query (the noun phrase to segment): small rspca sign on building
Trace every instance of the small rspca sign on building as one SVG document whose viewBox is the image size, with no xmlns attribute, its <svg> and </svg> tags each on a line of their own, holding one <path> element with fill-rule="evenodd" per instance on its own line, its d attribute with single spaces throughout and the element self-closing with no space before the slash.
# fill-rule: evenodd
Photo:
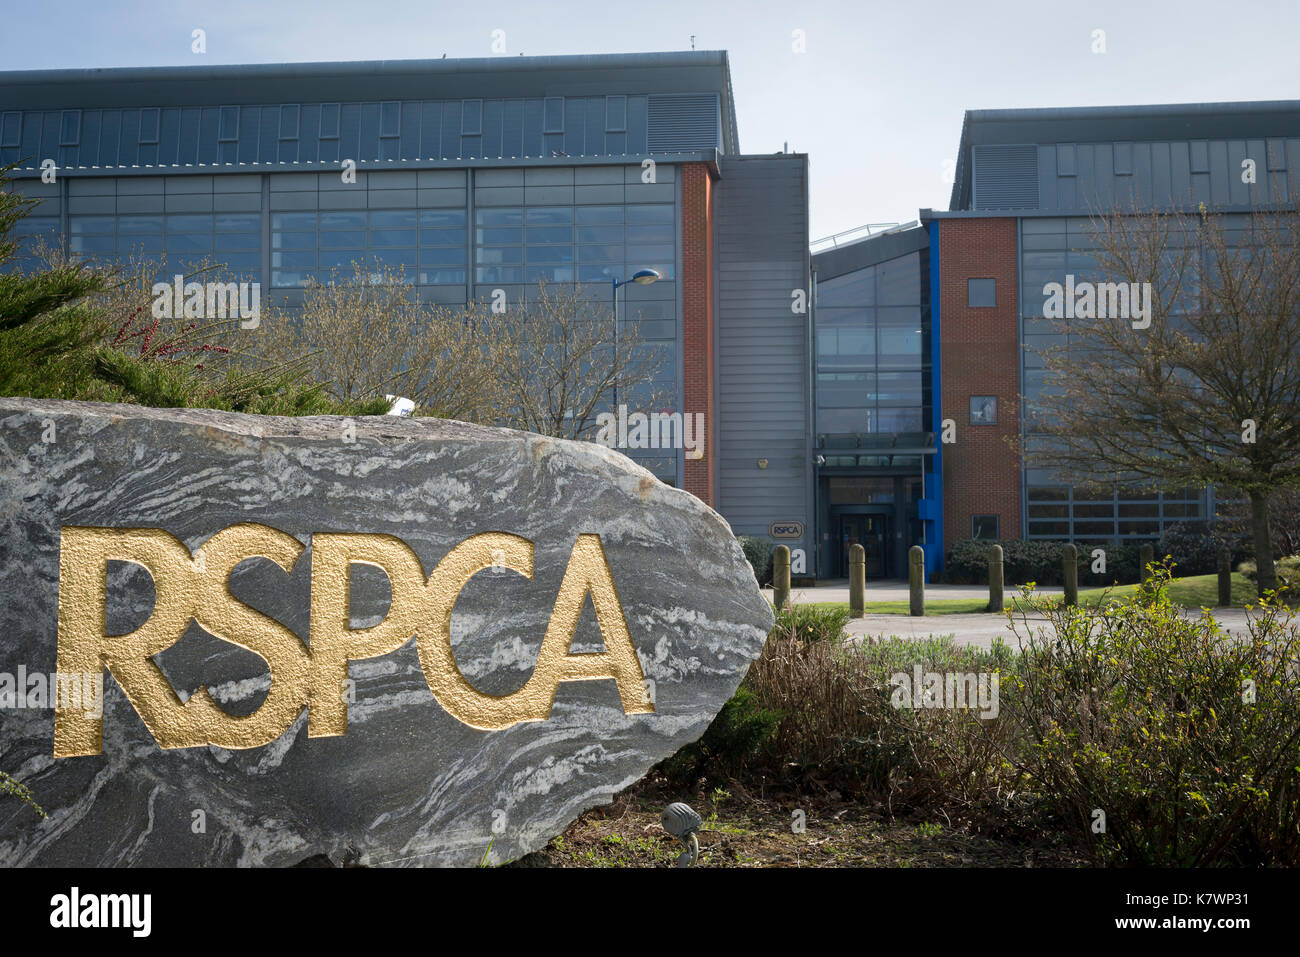
<svg viewBox="0 0 1300 957">
<path fill-rule="evenodd" d="M 804 532 L 804 528 L 803 523 L 795 521 L 773 522 L 769 527 L 769 536 L 775 539 L 802 539 Z"/>
</svg>

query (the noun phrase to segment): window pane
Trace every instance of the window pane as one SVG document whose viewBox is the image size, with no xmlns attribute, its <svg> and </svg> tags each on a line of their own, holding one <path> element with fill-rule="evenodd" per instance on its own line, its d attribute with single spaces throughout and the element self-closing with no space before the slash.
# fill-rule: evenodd
<svg viewBox="0 0 1300 957">
<path fill-rule="evenodd" d="M 260 252 L 240 252 L 225 254 L 219 257 L 220 261 L 229 271 L 241 274 L 248 273 L 259 273 L 261 266 L 261 257 Z"/>
<path fill-rule="evenodd" d="M 606 131 L 624 131 L 626 127 L 626 96 L 612 96 L 606 96 L 606 121 L 605 125 Z"/>
<path fill-rule="evenodd" d="M 620 276 L 624 271 L 624 267 L 621 261 L 616 263 L 596 265 L 580 265 L 578 269 L 578 282 L 608 282 Z"/>
<path fill-rule="evenodd" d="M 337 138 L 339 134 L 340 105 L 336 103 L 323 103 L 320 108 L 320 135 L 322 139 L 330 139 Z"/>
<path fill-rule="evenodd" d="M 465 229 L 420 229 L 419 234 L 419 241 L 421 245 L 443 246 L 448 245 L 465 245 Z"/>
<path fill-rule="evenodd" d="M 465 248 L 449 247 L 451 248 L 431 248 L 421 249 L 419 253 L 419 261 L 421 265 L 465 265 Z"/>
<path fill-rule="evenodd" d="M 672 225 L 628 225 L 627 230 L 627 239 L 629 243 L 635 242 L 648 243 L 652 242 L 659 243 L 672 243 L 675 237 Z"/>
<path fill-rule="evenodd" d="M 261 222 L 260 216 L 256 214 L 216 214 L 215 219 L 215 228 L 219 231 L 237 231 L 260 232 Z"/>
<path fill-rule="evenodd" d="M 78 145 L 80 140 L 80 122 L 81 118 L 79 110 L 66 110 L 62 112 L 60 136 L 60 145 Z"/>
<path fill-rule="evenodd" d="M 1076 518 L 1095 518 L 1104 517 L 1108 518 L 1114 515 L 1115 506 L 1112 504 L 1076 504 L 1074 507 L 1074 513 Z"/>
<path fill-rule="evenodd" d="M 261 248 L 261 235 L 236 233 L 228 234 L 219 234 L 215 236 L 214 249 L 221 251 L 238 251 L 257 250 Z"/>
<path fill-rule="evenodd" d="M 627 222 L 631 225 L 671 224 L 674 220 L 674 207 L 670 205 L 635 205 L 627 207 Z"/>
<path fill-rule="evenodd" d="M 173 215 L 166 217 L 167 232 L 176 231 L 211 231 L 213 224 L 212 216 L 207 214 L 200 214 L 196 215 Z"/>
<path fill-rule="evenodd" d="M 394 100 L 381 103 L 380 112 L 380 136 L 385 137 L 397 137 L 400 132 L 400 104 Z"/>
<path fill-rule="evenodd" d="M 635 245 L 630 242 L 626 245 L 628 261 L 634 261 L 640 258 L 651 264 L 663 262 L 670 263 L 674 258 L 674 247 L 670 244 Z"/>
<path fill-rule="evenodd" d="M 526 232 L 528 244 L 541 243 L 573 243 L 573 226 L 538 226 L 528 228 Z"/>
<path fill-rule="evenodd" d="M 571 224 L 573 220 L 573 209 L 569 207 L 535 207 L 526 210 L 526 224 L 531 225 L 548 225 Z"/>
<path fill-rule="evenodd" d="M 363 262 L 366 258 L 364 249 L 348 249 L 326 250 L 322 249 L 320 253 L 320 266 L 324 269 L 341 269 L 347 267 L 351 267 L 354 262 Z"/>
<path fill-rule="evenodd" d="M 320 217 L 320 226 L 321 230 L 334 229 L 363 229 L 366 225 L 366 214 L 362 212 L 321 212 Z"/>
<path fill-rule="evenodd" d="M 476 270 L 476 282 L 483 283 L 495 282 L 502 283 L 518 283 L 523 281 L 523 271 L 521 267 L 481 267 Z"/>
<path fill-rule="evenodd" d="M 369 223 L 372 229 L 376 227 L 414 227 L 416 223 L 416 212 L 412 210 L 386 210 L 382 211 L 371 211 L 369 215 Z"/>
<path fill-rule="evenodd" d="M 369 235 L 371 245 L 383 247 L 404 246 L 416 246 L 416 229 L 381 229 L 377 230 L 372 228 Z"/>
<path fill-rule="evenodd" d="M 212 249 L 212 238 L 210 234 L 190 233 L 174 233 L 169 231 L 166 238 L 166 247 L 168 252 L 202 252 Z"/>
<path fill-rule="evenodd" d="M 1067 522 L 1038 522 L 1030 521 L 1029 526 L 1029 534 L 1033 537 L 1050 537 L 1055 538 L 1069 536 L 1069 527 Z"/>
<path fill-rule="evenodd" d="M 149 254 L 159 253 L 163 252 L 163 235 L 123 234 L 119 233 L 117 243 L 117 252 L 121 255 L 149 256 Z"/>
<path fill-rule="evenodd" d="M 272 249 L 314 249 L 317 244 L 317 234 L 313 232 L 275 232 L 272 236 Z"/>
<path fill-rule="evenodd" d="M 577 230 L 577 238 L 579 242 L 588 243 L 622 243 L 624 239 L 624 227 L 620 225 L 613 225 L 609 226 L 580 226 Z"/>
<path fill-rule="evenodd" d="M 272 268 L 280 268 L 288 270 L 309 270 L 316 268 L 316 251 L 304 252 L 290 252 L 272 251 Z"/>
<path fill-rule="evenodd" d="M 72 236 L 70 240 L 70 250 L 75 253 L 110 253 L 116 251 L 116 243 L 113 235 L 86 235 L 84 236 Z"/>
<path fill-rule="evenodd" d="M 1074 526 L 1075 536 L 1100 536 L 1105 537 L 1115 534 L 1113 522 L 1107 521 L 1080 521 L 1076 519 Z"/>
<path fill-rule="evenodd" d="M 113 234 L 115 230 L 115 218 L 110 216 L 104 217 L 75 217 L 70 222 L 70 231 L 73 236 L 84 235 L 92 235 Z"/>
<path fill-rule="evenodd" d="M 526 269 L 525 281 L 531 283 L 543 280 L 550 282 L 572 282 L 574 278 L 573 266 L 530 266 Z"/>
<path fill-rule="evenodd" d="M 424 227 L 464 227 L 466 219 L 465 210 L 421 210 L 419 214 L 419 226 Z"/>
<path fill-rule="evenodd" d="M 370 257 L 373 262 L 392 268 L 405 267 L 406 278 L 409 282 L 414 280 L 414 271 L 416 264 L 416 251 L 412 249 L 384 249 L 382 250 L 371 250 Z"/>
<path fill-rule="evenodd" d="M 991 278 L 969 278 L 968 283 L 968 307 L 991 307 L 996 306 L 996 280 Z"/>
<path fill-rule="evenodd" d="M 544 124 L 543 131 L 547 133 L 562 133 L 564 126 L 564 97 L 546 97 L 544 104 Z"/>
<path fill-rule="evenodd" d="M 1030 501 L 1064 501 L 1069 499 L 1069 489 L 1061 487 L 1030 487 L 1028 490 L 1028 497 Z"/>
<path fill-rule="evenodd" d="M 577 223 L 581 225 L 600 225 L 623 224 L 625 215 L 625 208 L 621 206 L 582 206 L 575 209 L 575 218 Z"/>
<path fill-rule="evenodd" d="M 480 226 L 517 226 L 522 225 L 522 211 L 517 208 L 487 208 L 476 210 L 476 223 Z"/>
<path fill-rule="evenodd" d="M 476 241 L 480 244 L 505 243 L 523 243 L 523 230 L 519 227 L 494 227 L 492 228 L 479 228 L 476 232 Z"/>
<path fill-rule="evenodd" d="M 123 216 L 118 218 L 118 233 L 123 234 L 147 234 L 154 233 L 161 234 L 164 228 L 162 216 L 133 216 Z"/>
<path fill-rule="evenodd" d="M 144 144 L 157 144 L 159 137 L 159 110 L 155 108 L 140 110 L 140 128 L 139 143 Z"/>
<path fill-rule="evenodd" d="M 1154 521 L 1126 521 L 1120 520 L 1117 532 L 1121 535 L 1150 536 L 1154 537 L 1160 533 L 1159 523 Z"/>
<path fill-rule="evenodd" d="M 418 275 L 418 281 L 422 284 L 464 284 L 466 277 L 466 272 L 464 268 L 458 269 L 439 269 L 433 270 L 421 269 Z"/>
<path fill-rule="evenodd" d="M 540 247 L 529 247 L 527 257 L 529 264 L 547 264 L 570 263 L 574 260 L 573 246 L 542 246 Z"/>
<path fill-rule="evenodd" d="M 1069 509 L 1068 505 L 1028 505 L 1028 514 L 1030 519 L 1041 518 L 1057 518 L 1061 519 L 1068 518 Z"/>
<path fill-rule="evenodd" d="M 296 103 L 289 105 L 282 105 L 280 109 L 279 138 L 284 139 L 297 139 L 299 131 L 299 107 Z"/>
<path fill-rule="evenodd" d="M 317 213 L 277 213 L 272 215 L 272 228 L 276 230 L 284 229 L 299 230 L 308 229 L 315 230 L 317 226 Z"/>
<path fill-rule="evenodd" d="M 479 264 L 521 264 L 523 260 L 521 247 L 481 247 L 476 252 L 476 259 Z"/>
<path fill-rule="evenodd" d="M 226 106 L 220 108 L 219 137 L 220 141 L 234 141 L 238 138 L 239 106 Z"/>
<path fill-rule="evenodd" d="M 360 249 L 365 247 L 365 231 L 360 229 L 321 231 L 319 241 L 320 248 L 353 248 Z"/>
<path fill-rule="evenodd" d="M 585 263 L 609 263 L 622 261 L 624 257 L 622 246 L 583 245 L 578 247 L 578 258 Z"/>
</svg>

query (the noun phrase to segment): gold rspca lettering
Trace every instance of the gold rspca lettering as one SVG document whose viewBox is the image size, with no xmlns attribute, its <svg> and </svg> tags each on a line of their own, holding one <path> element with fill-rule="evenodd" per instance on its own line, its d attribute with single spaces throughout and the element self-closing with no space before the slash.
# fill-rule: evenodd
<svg viewBox="0 0 1300 957">
<path fill-rule="evenodd" d="M 348 675 L 348 661 L 385 655 L 402 646 L 417 630 L 422 602 L 424 579 L 421 562 L 405 543 L 393 536 L 362 534 L 321 534 L 313 535 L 309 640 L 312 665 L 310 692 L 309 737 L 343 735 L 347 729 L 347 700 L 343 692 Z M 360 629 L 351 629 L 350 565 L 365 564 L 381 569 L 390 581 L 391 597 L 389 612 L 380 624 Z"/>
<path fill-rule="evenodd" d="M 270 691 L 256 712 L 243 717 L 231 717 L 215 704 L 205 686 L 198 689 L 186 703 L 187 710 L 196 707 L 195 724 L 206 732 L 207 742 L 228 749 L 256 748 L 271 743 L 289 728 L 307 703 L 303 689 L 309 674 L 310 660 L 306 647 L 288 627 L 238 601 L 229 588 L 229 577 L 240 563 L 252 557 L 264 557 L 276 563 L 286 573 L 290 573 L 305 547 L 289 534 L 260 524 L 242 523 L 219 531 L 201 546 L 206 572 L 194 575 L 199 584 L 194 612 L 196 622 L 213 636 L 253 652 L 267 662 L 271 680 Z"/>
<path fill-rule="evenodd" d="M 308 706 L 310 738 L 346 734 L 349 702 L 343 692 L 351 661 L 390 654 L 415 635 L 422 669 L 433 696 L 449 714 L 469 726 L 490 731 L 549 717 L 561 681 L 615 680 L 625 714 L 653 713 L 643 693 L 644 678 L 610 568 L 598 535 L 581 533 L 575 541 L 531 678 L 516 692 L 499 696 L 482 693 L 467 680 L 455 661 L 449 632 L 455 603 L 469 580 L 485 567 L 505 567 L 531 580 L 534 569 L 534 544 L 504 531 L 477 534 L 450 550 L 426 581 L 418 556 L 397 537 L 376 534 L 322 533 L 312 537 L 309 647 L 287 627 L 237 600 L 229 589 L 230 576 L 243 561 L 262 556 L 290 574 L 305 548 L 293 536 L 268 526 L 245 522 L 218 531 L 192 555 L 184 544 L 162 529 L 65 527 L 61 537 L 57 665 L 59 673 L 112 674 L 161 748 L 182 748 L 212 744 L 229 749 L 259 748 L 281 736 Z M 152 657 L 175 644 L 193 621 L 219 639 L 251 651 L 267 663 L 272 687 L 258 710 L 247 716 L 229 716 L 202 686 L 183 703 Z M 113 560 L 142 566 L 154 580 L 156 599 L 151 615 L 140 627 L 125 635 L 107 635 L 107 566 Z M 350 572 L 355 563 L 380 568 L 390 581 L 391 603 L 384 620 L 370 627 L 351 628 Z M 102 717 L 87 717 L 83 709 L 58 707 L 55 714 L 54 757 L 99 754 L 102 748 Z M 571 646 L 586 598 L 590 594 L 605 648 L 601 653 L 572 654 Z"/>
<path fill-rule="evenodd" d="M 188 747 L 202 742 L 195 739 L 185 707 L 152 657 L 174 644 L 187 627 L 197 600 L 197 587 L 190 553 L 183 543 L 161 529 L 65 527 L 61 535 L 57 652 L 57 671 L 61 674 L 99 675 L 107 667 L 161 748 Z M 107 566 L 112 559 L 144 566 L 154 580 L 156 600 L 149 619 L 129 634 L 108 636 L 106 616 Z M 102 716 L 89 717 L 79 708 L 65 708 L 61 700 L 55 710 L 54 757 L 100 754 L 102 745 Z"/>
<path fill-rule="evenodd" d="M 625 713 L 653 713 L 654 707 L 643 700 L 644 675 L 634 649 L 610 569 L 597 534 L 579 534 L 570 558 L 533 673 L 521 689 L 499 697 L 479 692 L 458 669 L 451 646 L 450 627 L 455 602 L 472 575 L 494 564 L 533 578 L 533 545 L 528 540 L 504 533 L 482 533 L 460 544 L 440 562 L 428 581 L 428 615 L 417 640 L 421 663 L 427 682 L 440 704 L 462 723 L 484 730 L 502 730 L 520 722 L 547 720 L 560 682 L 615 679 Z M 570 650 L 584 602 L 590 592 L 606 651 L 571 655 Z"/>
</svg>

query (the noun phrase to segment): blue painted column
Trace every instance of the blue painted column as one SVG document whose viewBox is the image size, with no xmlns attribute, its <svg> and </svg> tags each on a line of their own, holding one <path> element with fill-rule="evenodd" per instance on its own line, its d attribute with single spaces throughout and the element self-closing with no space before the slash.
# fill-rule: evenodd
<svg viewBox="0 0 1300 957">
<path fill-rule="evenodd" d="M 930 248 L 929 264 L 931 361 L 930 374 L 932 405 L 931 431 L 935 434 L 936 453 L 928 458 L 923 499 L 918 504 L 918 517 L 923 523 L 926 541 L 923 546 L 927 581 L 935 570 L 944 568 L 943 481 L 942 408 L 941 303 L 939 221 L 931 220 L 928 224 Z"/>
</svg>

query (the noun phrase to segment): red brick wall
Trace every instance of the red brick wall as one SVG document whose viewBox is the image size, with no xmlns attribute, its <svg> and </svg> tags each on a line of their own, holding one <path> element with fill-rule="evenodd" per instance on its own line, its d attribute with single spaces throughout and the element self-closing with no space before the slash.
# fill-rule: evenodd
<svg viewBox="0 0 1300 957">
<path fill-rule="evenodd" d="M 715 436 L 716 418 L 714 368 L 713 264 L 714 260 L 712 214 L 714 173 L 707 163 L 691 163 L 680 166 L 682 202 L 682 244 L 683 328 L 684 414 L 704 413 L 705 429 L 704 456 L 699 459 L 685 459 L 685 489 L 712 507 L 714 503 L 716 443 Z"/>
<path fill-rule="evenodd" d="M 956 421 L 956 443 L 943 445 L 945 547 L 970 537 L 972 515 L 998 514 L 1000 538 L 1009 539 L 1021 537 L 1020 459 L 1014 443 L 1019 438 L 1019 356 L 1016 219 L 1010 218 L 940 220 L 942 418 Z M 996 426 L 971 426 L 969 408 L 971 395 L 997 395 L 998 416 Z M 967 278 L 996 278 L 996 307 L 968 308 Z"/>
</svg>

